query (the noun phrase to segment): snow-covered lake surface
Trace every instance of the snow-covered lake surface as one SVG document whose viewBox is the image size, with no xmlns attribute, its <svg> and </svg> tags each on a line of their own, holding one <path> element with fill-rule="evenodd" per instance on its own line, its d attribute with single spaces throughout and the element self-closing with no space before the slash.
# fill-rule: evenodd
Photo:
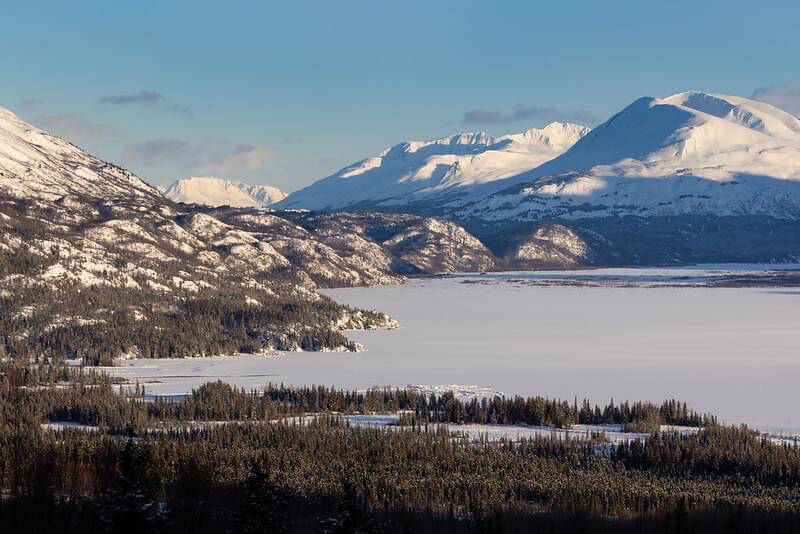
<svg viewBox="0 0 800 534">
<path fill-rule="evenodd" d="M 461 384 L 462 392 L 540 395 L 605 403 L 611 398 L 660 402 L 668 397 L 684 400 L 697 409 L 713 412 L 727 423 L 746 423 L 773 434 L 800 432 L 800 291 L 796 288 L 742 288 L 696 287 L 732 272 L 758 274 L 767 269 L 795 269 L 799 266 L 749 265 L 659 269 L 604 269 L 594 271 L 468 275 L 416 280 L 406 286 L 326 290 L 338 302 L 387 312 L 400 322 L 401 328 L 389 331 L 351 332 L 347 335 L 365 345 L 364 353 L 290 353 L 279 357 L 243 356 L 208 359 L 125 361 L 113 373 L 144 383 L 151 394 L 181 394 L 207 381 L 219 379 L 252 389 L 269 383 L 321 384 L 360 389 L 375 386 L 431 385 L 422 389 Z"/>
</svg>

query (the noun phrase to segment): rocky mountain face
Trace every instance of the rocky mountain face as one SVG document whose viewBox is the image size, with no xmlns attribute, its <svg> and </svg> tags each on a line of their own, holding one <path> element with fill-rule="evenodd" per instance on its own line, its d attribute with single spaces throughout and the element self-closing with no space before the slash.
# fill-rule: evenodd
<svg viewBox="0 0 800 534">
<path fill-rule="evenodd" d="M 404 280 L 371 257 L 329 246 L 308 231 L 285 220 L 261 212 L 226 214 L 227 223 L 201 208 L 187 209 L 164 200 L 136 198 L 105 200 L 70 195 L 51 202 L 3 197 L 0 203 L 0 305 L 5 312 L 0 320 L 1 352 L 15 356 L 75 356 L 98 362 L 123 355 L 157 357 L 282 350 L 355 350 L 359 348 L 339 333 L 342 328 L 392 327 L 393 322 L 385 315 L 340 307 L 314 291 L 317 286 L 398 283 Z"/>
<path fill-rule="evenodd" d="M 176 202 L 204 205 L 214 207 L 226 206 L 237 207 L 267 207 L 286 198 L 287 194 L 272 186 L 253 185 L 212 177 L 191 177 L 176 181 L 164 190 L 164 196 Z"/>
<path fill-rule="evenodd" d="M 391 257 L 386 268 L 394 272 L 412 274 L 485 271 L 495 268 L 498 260 L 487 247 L 458 224 L 444 219 L 403 214 L 379 213 L 322 213 L 318 212 L 298 213 L 287 212 L 286 215 L 305 227 L 336 241 L 341 241 L 340 235 L 360 235 L 365 243 L 377 243 Z M 370 250 L 370 254 L 377 254 Z"/>
</svg>

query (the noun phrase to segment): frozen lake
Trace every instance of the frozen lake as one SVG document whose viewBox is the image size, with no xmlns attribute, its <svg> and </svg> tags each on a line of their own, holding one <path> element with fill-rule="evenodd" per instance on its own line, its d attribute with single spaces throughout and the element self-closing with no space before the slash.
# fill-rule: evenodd
<svg viewBox="0 0 800 534">
<path fill-rule="evenodd" d="M 715 413 L 727 423 L 744 422 L 773 433 L 800 433 L 800 291 L 796 288 L 727 288 L 695 287 L 705 279 L 714 280 L 731 266 L 678 269 L 610 269 L 576 272 L 473 275 L 417 280 L 406 286 L 328 290 L 327 294 L 339 302 L 387 312 L 401 322 L 398 330 L 348 333 L 368 349 L 362 353 L 291 353 L 278 357 L 241 356 L 211 359 L 127 361 L 113 373 L 145 382 L 149 393 L 181 394 L 206 381 L 220 379 L 248 387 L 258 387 L 267 383 L 320 384 L 362 389 L 370 386 L 468 384 L 509 394 L 540 395 L 597 402 L 626 399 L 660 401 L 670 397 L 687 401 L 692 407 Z M 758 265 L 735 268 L 759 273 Z"/>
</svg>

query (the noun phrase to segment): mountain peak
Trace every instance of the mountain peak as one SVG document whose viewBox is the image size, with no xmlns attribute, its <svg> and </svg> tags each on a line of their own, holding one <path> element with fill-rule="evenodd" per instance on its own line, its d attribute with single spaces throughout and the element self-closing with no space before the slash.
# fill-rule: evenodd
<svg viewBox="0 0 800 534">
<path fill-rule="evenodd" d="M 504 181 L 507 187 L 496 195 L 476 202 L 463 215 L 495 218 L 580 218 L 625 215 L 671 215 L 687 213 L 724 215 L 761 214 L 784 218 L 800 218 L 800 120 L 770 105 L 744 98 L 689 91 L 662 98 L 644 97 L 636 100 L 586 135 L 561 155 L 531 171 Z"/>
<path fill-rule="evenodd" d="M 13 112 L 6 108 L 0 107 L 0 117 L 1 119 L 10 120 L 19 120 L 19 119 L 16 114 L 13 113 Z"/>
<path fill-rule="evenodd" d="M 527 150 L 536 150 L 532 143 L 541 147 L 546 146 L 563 152 L 588 133 L 591 129 L 588 127 L 572 123 L 554 121 L 541 128 L 532 128 L 517 134 L 511 134 L 497 139 L 500 141 L 505 140 L 509 140 L 515 143 L 523 143 Z"/>
<path fill-rule="evenodd" d="M 660 103 L 678 106 L 699 112 L 746 127 L 771 136 L 780 137 L 787 136 L 791 138 L 800 134 L 800 119 L 769 104 L 740 97 L 712 94 L 694 91 L 690 91 L 676 94 L 661 100 Z"/>
<path fill-rule="evenodd" d="M 164 196 L 176 202 L 192 203 L 213 206 L 227 205 L 233 207 L 264 207 L 284 199 L 287 195 L 275 187 L 269 186 L 252 185 L 221 178 L 206 176 L 196 176 L 178 180 L 165 189 Z"/>
<path fill-rule="evenodd" d="M 531 169 L 561 153 L 589 131 L 587 127 L 566 123 L 551 123 L 544 128 L 498 137 L 482 132 L 461 133 L 426 141 L 411 141 L 395 145 L 375 156 L 358 162 L 291 195 L 279 204 L 280 207 L 316 209 L 336 209 L 359 205 L 401 205 L 432 201 L 434 197 L 442 199 L 465 195 L 475 187 L 490 188 L 492 183 Z"/>
</svg>

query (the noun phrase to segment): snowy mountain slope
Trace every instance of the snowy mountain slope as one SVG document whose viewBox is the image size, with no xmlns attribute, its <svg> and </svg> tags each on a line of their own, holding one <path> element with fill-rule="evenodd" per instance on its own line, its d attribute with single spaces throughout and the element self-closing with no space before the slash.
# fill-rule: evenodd
<svg viewBox="0 0 800 534">
<path fill-rule="evenodd" d="M 474 203 L 456 215 L 465 218 L 536 220 L 553 217 L 573 219 L 614 215 L 664 216 L 684 214 L 708 214 L 720 216 L 758 214 L 782 218 L 800 217 L 800 119 L 767 104 L 742 98 L 686 91 L 664 99 L 644 98 L 637 100 L 584 137 L 562 155 L 528 172 L 504 181 L 506 189 Z"/>
<path fill-rule="evenodd" d="M 283 200 L 287 195 L 275 187 L 245 184 L 214 177 L 191 177 L 176 181 L 164 190 L 164 196 L 176 202 L 191 203 L 206 205 L 214 207 L 227 205 L 233 207 L 265 207 Z"/>
<path fill-rule="evenodd" d="M 219 207 L 174 203 L 135 176 L 83 152 L 67 142 L 39 131 L 4 111 L 0 121 L 0 310 L 1 357 L 84 357 L 93 364 L 121 356 L 172 357 L 280 350 L 358 350 L 358 346 L 344 337 L 339 330 L 394 326 L 394 322 L 383 314 L 342 307 L 322 297 L 315 288 L 402 283 L 406 274 L 494 266 L 495 256 L 455 222 L 409 215 L 374 214 L 345 217 L 340 214 L 314 214 L 300 211 L 276 212 L 257 207 Z M 271 191 L 246 190 L 258 201 Z"/>
<path fill-rule="evenodd" d="M 8 110 L 0 108 L 0 193 L 13 197 L 49 200 L 76 194 L 96 198 L 112 198 L 120 195 L 146 197 L 158 196 L 159 192 L 128 171 L 100 160 L 84 152 L 67 141 L 44 132 L 24 122 Z"/>
<path fill-rule="evenodd" d="M 498 137 L 482 133 L 460 134 L 424 142 L 412 141 L 396 145 L 375 156 L 356 163 L 291 195 L 276 205 L 280 208 L 341 209 L 351 207 L 406 205 L 424 203 L 463 202 L 456 199 L 476 194 L 479 189 L 484 195 L 492 191 L 491 184 L 531 169 L 563 152 L 589 131 L 588 127 L 554 122 L 542 129 L 532 129 L 522 133 Z"/>
</svg>

